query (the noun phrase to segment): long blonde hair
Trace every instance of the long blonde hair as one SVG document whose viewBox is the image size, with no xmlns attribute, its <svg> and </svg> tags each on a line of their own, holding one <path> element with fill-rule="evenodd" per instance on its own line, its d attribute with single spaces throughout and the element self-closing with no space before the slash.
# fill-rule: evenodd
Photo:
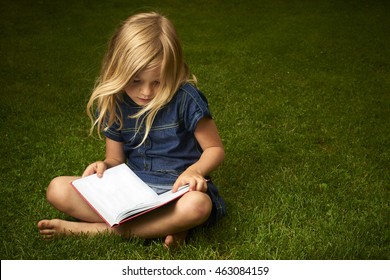
<svg viewBox="0 0 390 280">
<path fill-rule="evenodd" d="M 87 112 L 92 122 L 90 133 L 96 128 L 100 138 L 102 130 L 117 122 L 120 130 L 123 126 L 122 115 L 119 109 L 119 104 L 122 100 L 125 86 L 141 71 L 159 66 L 161 67 L 160 84 L 158 92 L 154 98 L 133 117 L 137 119 L 137 132 L 145 122 L 145 134 L 141 144 L 145 141 L 158 111 L 171 100 L 181 84 L 190 81 L 196 84 L 196 78 L 192 75 L 190 80 L 189 68 L 184 60 L 182 49 L 174 26 L 166 17 L 154 12 L 136 14 L 130 17 L 121 24 L 111 39 L 103 63 L 100 75 L 87 105 Z"/>
</svg>

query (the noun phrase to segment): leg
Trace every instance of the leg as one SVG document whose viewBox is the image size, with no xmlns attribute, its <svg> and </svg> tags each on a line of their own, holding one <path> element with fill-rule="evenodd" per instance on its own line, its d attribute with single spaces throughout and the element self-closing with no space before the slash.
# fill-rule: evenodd
<svg viewBox="0 0 390 280">
<path fill-rule="evenodd" d="M 78 234 L 83 233 L 90 234 L 94 234 L 105 231 L 111 231 L 124 237 L 136 236 L 144 238 L 166 237 L 165 244 L 167 246 L 184 240 L 188 230 L 205 222 L 210 215 L 212 206 L 211 200 L 207 194 L 195 191 L 187 193 L 176 202 L 163 207 L 134 219 L 118 227 L 113 229 L 107 226 L 100 218 L 84 201 L 74 190 L 69 183 L 75 178 L 69 177 L 59 177 L 50 184 L 47 194 L 49 202 L 58 209 L 70 215 L 87 222 L 73 222 L 61 220 L 43 220 L 38 223 L 38 227 L 42 235 L 46 237 L 51 237 L 60 234 Z"/>
<path fill-rule="evenodd" d="M 62 212 L 80 220 L 87 222 L 103 222 L 99 215 L 93 210 L 77 192 L 71 185 L 72 181 L 79 177 L 64 177 L 66 176 L 53 179 L 49 185 L 46 193 L 47 199 L 51 205 Z"/>
<path fill-rule="evenodd" d="M 186 194 L 176 202 L 155 210 L 147 214 L 141 216 L 124 224 L 114 230 L 119 234 L 126 237 L 133 236 L 137 236 L 145 238 L 153 238 L 167 236 L 168 238 L 167 243 L 171 239 L 175 240 L 177 237 L 181 236 L 185 239 L 186 231 L 204 223 L 208 218 L 211 212 L 212 206 L 210 197 L 204 193 L 196 191 L 193 191 Z"/>
<path fill-rule="evenodd" d="M 204 193 L 194 191 L 186 194 L 176 202 L 163 208 L 159 209 L 125 224 L 119 229 L 121 235 L 133 235 L 148 238 L 159 237 L 166 236 L 164 243 L 164 247 L 175 246 L 184 242 L 187 235 L 188 230 L 204 223 L 208 218 L 211 212 L 212 206 L 210 197 Z"/>
<path fill-rule="evenodd" d="M 187 236 L 188 231 L 183 231 L 183 232 L 172 234 L 167 235 L 164 241 L 164 247 L 167 248 L 172 247 L 170 246 L 176 247 L 184 243 Z"/>
<path fill-rule="evenodd" d="M 51 238 L 55 236 L 64 235 L 76 235 L 84 233 L 85 234 L 93 235 L 98 233 L 111 232 L 111 228 L 107 224 L 102 222 L 100 223 L 76 222 L 69 221 L 58 219 L 53 219 L 51 220 L 43 220 L 39 221 L 38 226 L 39 231 L 42 236 L 47 239 Z"/>
<path fill-rule="evenodd" d="M 53 179 L 49 185 L 46 193 L 49 203 L 59 210 L 71 216 L 86 222 L 84 223 L 72 222 L 58 219 L 50 220 L 43 220 L 38 223 L 38 226 L 40 233 L 43 237 L 50 238 L 59 234 L 76 234 L 81 232 L 90 233 L 94 233 L 111 230 L 96 213 L 81 197 L 70 184 L 74 180 L 79 177 L 58 177 Z"/>
</svg>

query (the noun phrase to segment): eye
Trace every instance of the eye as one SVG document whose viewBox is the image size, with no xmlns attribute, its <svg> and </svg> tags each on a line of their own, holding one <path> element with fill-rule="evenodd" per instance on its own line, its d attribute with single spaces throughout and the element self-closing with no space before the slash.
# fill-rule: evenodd
<svg viewBox="0 0 390 280">
<path fill-rule="evenodd" d="M 135 84 L 140 83 L 141 80 L 139 79 L 134 79 L 133 82 Z"/>
<path fill-rule="evenodd" d="M 156 87 L 160 85 L 160 81 L 154 81 L 153 84 L 154 87 Z"/>
</svg>

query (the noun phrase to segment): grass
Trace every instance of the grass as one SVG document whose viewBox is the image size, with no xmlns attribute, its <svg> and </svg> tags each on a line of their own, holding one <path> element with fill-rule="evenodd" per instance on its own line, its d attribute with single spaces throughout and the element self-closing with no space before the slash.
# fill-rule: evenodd
<svg viewBox="0 0 390 280">
<path fill-rule="evenodd" d="M 0 200 L 1 206 L 0 259 L 390 259 L 389 153 L 390 85 L 390 49 L 390 5 L 385 1 L 325 1 L 272 1 L 194 1 L 187 3 L 176 1 L 41 1 L 9 1 L 0 3 L 1 100 L 1 177 Z M 87 164 L 104 157 L 104 142 L 88 137 L 89 121 L 85 113 L 85 106 L 98 72 L 107 41 L 119 22 L 134 12 L 152 9 L 161 11 L 173 20 L 180 34 L 188 63 L 200 81 L 199 86 L 208 98 L 227 152 L 227 157 L 222 167 L 213 174 L 228 205 L 228 216 L 218 225 L 208 230 L 197 229 L 187 245 L 174 252 L 164 251 L 160 240 L 143 241 L 139 239 L 125 240 L 115 236 L 68 237 L 49 242 L 43 241 L 38 235 L 36 224 L 42 218 L 67 217 L 52 208 L 45 200 L 45 189 L 52 178 L 59 175 L 79 175 Z"/>
</svg>

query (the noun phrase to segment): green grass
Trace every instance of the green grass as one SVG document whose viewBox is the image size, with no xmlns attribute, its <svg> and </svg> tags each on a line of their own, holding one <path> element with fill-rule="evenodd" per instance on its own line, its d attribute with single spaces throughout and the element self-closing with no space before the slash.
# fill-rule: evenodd
<svg viewBox="0 0 390 280">
<path fill-rule="evenodd" d="M 0 200 L 1 206 L 0 259 L 390 259 L 390 178 L 389 174 L 390 158 L 390 61 L 390 4 L 386 1 L 324 1 L 279 1 L 275 0 L 253 1 L 123 1 L 101 1 L 4 1 L 0 3 L 1 88 L 0 103 L 1 131 Z M 160 240 L 144 241 L 139 239 L 127 240 L 112 236 L 83 237 L 68 237 L 48 242 L 39 237 L 36 224 L 41 218 L 68 217 L 55 210 L 45 201 L 45 190 L 51 179 L 59 175 L 79 175 L 87 164 L 104 157 L 104 142 L 88 137 L 89 121 L 85 113 L 85 106 L 97 75 L 108 38 L 121 20 L 134 12 L 151 9 L 161 11 L 173 20 L 181 36 L 187 60 L 200 82 L 199 86 L 208 98 L 227 152 L 225 163 L 213 175 L 228 205 L 228 216 L 214 228 L 196 230 L 187 245 L 174 252 L 164 251 Z"/>
</svg>

